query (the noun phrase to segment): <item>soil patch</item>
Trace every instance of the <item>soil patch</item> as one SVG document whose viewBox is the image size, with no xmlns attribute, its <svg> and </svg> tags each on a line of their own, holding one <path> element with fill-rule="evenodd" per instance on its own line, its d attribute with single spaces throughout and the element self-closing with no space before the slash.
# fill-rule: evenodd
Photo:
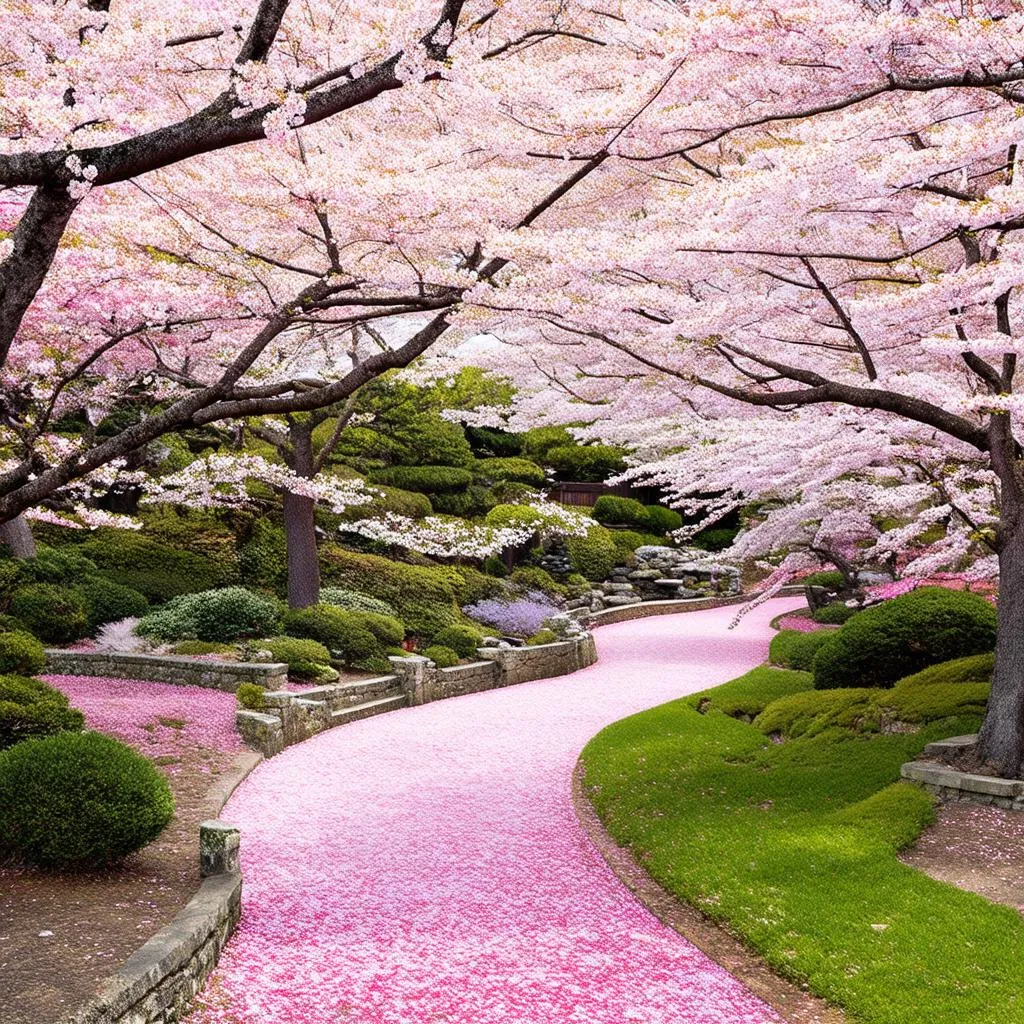
<svg viewBox="0 0 1024 1024">
<path fill-rule="evenodd" d="M 923 832 L 915 844 L 899 857 L 902 862 L 936 879 L 976 893 L 994 902 L 1005 904 L 1024 914 L 1024 811 L 1014 811 L 962 802 L 944 804 L 937 810 L 937 823 Z"/>
</svg>

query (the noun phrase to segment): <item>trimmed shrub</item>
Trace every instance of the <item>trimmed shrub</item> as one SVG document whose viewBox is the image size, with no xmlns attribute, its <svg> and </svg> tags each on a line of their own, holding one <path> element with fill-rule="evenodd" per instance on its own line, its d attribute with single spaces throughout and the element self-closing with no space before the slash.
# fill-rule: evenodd
<svg viewBox="0 0 1024 1024">
<path fill-rule="evenodd" d="M 840 590 L 845 587 L 846 581 L 843 573 L 837 570 L 820 570 L 804 578 L 801 582 L 806 586 L 816 586 L 824 588 L 828 590 Z"/>
<path fill-rule="evenodd" d="M 494 482 L 510 481 L 523 483 L 538 488 L 545 484 L 546 478 L 543 468 L 528 459 L 512 457 L 478 458 L 471 468 L 478 478 Z"/>
<path fill-rule="evenodd" d="M 217 562 L 205 556 L 177 549 L 129 531 L 104 528 L 96 531 L 96 535 L 78 545 L 78 550 L 98 566 L 99 574 L 115 582 L 139 591 L 152 603 L 161 604 L 176 596 L 215 588 L 226 582 L 224 570 Z"/>
<path fill-rule="evenodd" d="M 968 592 L 927 586 L 860 612 L 837 631 L 830 634 L 815 655 L 812 668 L 816 689 L 830 689 L 854 685 L 890 687 L 900 678 L 933 664 L 968 655 L 989 652 L 994 648 L 996 635 L 996 611 L 986 600 Z"/>
<path fill-rule="evenodd" d="M 528 638 L 526 642 L 528 646 L 538 646 L 557 642 L 559 638 L 553 630 L 544 627 L 532 636 Z"/>
<path fill-rule="evenodd" d="M 401 621 L 393 616 L 372 612 L 358 612 L 354 611 L 349 613 L 355 623 L 373 635 L 378 641 L 382 647 L 399 647 L 405 639 L 405 628 Z"/>
<path fill-rule="evenodd" d="M 619 553 L 620 559 L 627 559 L 638 547 L 646 545 L 661 546 L 665 545 L 665 538 L 661 536 L 629 530 L 614 530 L 612 534 L 612 539 Z"/>
<path fill-rule="evenodd" d="M 66 643 L 82 638 L 88 632 L 88 618 L 84 598 L 75 590 L 46 583 L 37 583 L 18 588 L 14 593 L 11 602 L 11 613 L 26 625 L 32 634 L 45 642 L 56 643 Z"/>
<path fill-rule="evenodd" d="M 327 584 L 366 594 L 386 602 L 405 619 L 404 605 L 410 602 L 427 601 L 454 605 L 456 591 L 461 579 L 456 571 L 446 568 L 429 568 L 396 561 L 379 556 L 354 552 L 335 544 L 323 544 L 320 551 L 323 576 Z"/>
<path fill-rule="evenodd" d="M 42 644 L 33 635 L 23 632 L 2 632 L 0 636 L 0 674 L 5 675 L 10 673 L 20 676 L 31 676 L 42 670 L 46 663 L 46 655 Z"/>
<path fill-rule="evenodd" d="M 228 642 L 241 638 L 259 636 L 274 632 L 279 617 L 279 606 L 275 600 L 240 587 L 230 587 L 194 594 L 186 594 L 175 598 L 162 608 L 142 618 L 136 626 L 136 634 L 152 639 L 167 641 L 186 639 Z"/>
<path fill-rule="evenodd" d="M 285 632 L 290 636 L 316 640 L 339 658 L 346 666 L 381 653 L 381 645 L 375 636 L 357 620 L 357 613 L 347 612 L 328 605 L 316 605 L 309 608 L 288 612 L 284 619 Z"/>
<path fill-rule="evenodd" d="M 456 624 L 438 631 L 433 638 L 433 643 L 453 650 L 461 658 L 468 658 L 476 656 L 477 649 L 482 645 L 483 634 L 469 626 Z"/>
<path fill-rule="evenodd" d="M 827 691 L 813 690 L 789 695 L 772 702 L 754 720 L 754 726 L 766 735 L 779 735 L 788 739 L 817 736 L 828 729 L 837 728 L 865 732 L 878 732 L 882 715 L 875 699 L 880 691 L 863 688 L 845 688 Z"/>
<path fill-rule="evenodd" d="M 370 503 L 351 506 L 340 514 L 341 522 L 351 521 L 379 516 L 387 513 L 391 513 L 417 519 L 430 515 L 434 508 L 425 493 L 377 484 L 372 488 L 376 495 Z"/>
<path fill-rule="evenodd" d="M 567 548 L 571 564 L 574 571 L 592 581 L 600 581 L 606 579 L 620 560 L 619 553 L 614 541 L 612 532 L 601 526 L 593 526 L 585 537 L 571 537 L 567 539 Z"/>
<path fill-rule="evenodd" d="M 100 576 L 96 576 L 82 582 L 76 588 L 85 600 L 89 631 L 93 632 L 101 625 L 131 617 L 143 617 L 149 609 L 149 604 L 145 596 L 138 591 Z"/>
<path fill-rule="evenodd" d="M 383 615 L 395 616 L 395 610 L 389 603 L 359 592 L 338 587 L 323 587 L 320 593 L 320 603 L 351 611 L 371 612 Z"/>
<path fill-rule="evenodd" d="M 264 695 L 266 689 L 258 684 L 250 682 L 241 683 L 236 692 L 236 698 L 239 706 L 247 710 L 261 712 L 267 710 Z"/>
<path fill-rule="evenodd" d="M 511 583 L 525 590 L 539 590 L 545 593 L 557 595 L 564 595 L 567 589 L 560 584 L 545 569 L 535 566 L 524 566 L 513 571 L 510 577 Z"/>
<path fill-rule="evenodd" d="M 32 703 L 16 703 L 12 701 L 0 701 L 0 749 L 4 749 L 27 739 L 65 732 L 79 732 L 84 726 L 84 717 L 80 711 L 56 700 L 43 699 Z"/>
<path fill-rule="evenodd" d="M 609 495 L 602 495 L 596 500 L 592 510 L 593 517 L 600 523 L 646 528 L 648 523 L 648 509 L 640 502 L 631 498 Z M 663 533 L 666 531 L 653 531 Z"/>
<path fill-rule="evenodd" d="M 902 688 L 908 688 L 946 684 L 975 683 L 986 683 L 991 681 L 995 665 L 995 653 L 987 653 L 952 660 L 934 665 L 899 680 L 895 686 Z"/>
<path fill-rule="evenodd" d="M 275 592 L 284 593 L 287 580 L 287 553 L 285 532 L 281 525 L 261 518 L 256 520 L 252 525 L 248 540 L 239 548 L 239 565 L 242 578 L 247 583 L 274 588 Z"/>
<path fill-rule="evenodd" d="M 811 671 L 814 655 L 830 635 L 829 631 L 823 630 L 808 632 L 793 630 L 781 630 L 772 639 L 769 649 L 769 660 L 774 665 L 801 671 Z"/>
<path fill-rule="evenodd" d="M 625 450 L 617 447 L 597 444 L 586 445 L 569 444 L 555 446 L 548 449 L 542 461 L 553 468 L 563 479 L 585 482 L 603 482 L 609 477 L 621 472 L 626 468 L 624 460 Z"/>
<path fill-rule="evenodd" d="M 481 456 L 512 457 L 519 455 L 522 450 L 523 442 L 519 435 L 498 428 L 484 427 L 468 427 L 463 431 L 473 451 Z"/>
<path fill-rule="evenodd" d="M 435 644 L 428 647 L 422 652 L 424 657 L 428 658 L 435 663 L 438 668 L 443 668 L 452 667 L 458 664 L 460 659 L 458 654 L 450 648 L 445 646 Z"/>
<path fill-rule="evenodd" d="M 646 516 L 642 525 L 649 533 L 663 535 L 680 528 L 683 524 L 683 517 L 675 510 L 659 505 L 647 505 L 645 509 Z"/>
<path fill-rule="evenodd" d="M 822 624 L 841 625 L 845 623 L 858 612 L 857 608 L 850 607 L 842 602 L 834 602 L 814 611 L 811 616 L 814 621 Z"/>
<path fill-rule="evenodd" d="M 722 551 L 731 546 L 734 542 L 739 531 L 739 527 L 715 527 L 702 530 L 689 540 L 690 546 L 713 553 Z"/>
<path fill-rule="evenodd" d="M 423 640 L 430 640 L 441 631 L 459 622 L 459 614 L 452 605 L 423 601 L 406 602 L 402 608 L 402 619 L 408 633 Z"/>
<path fill-rule="evenodd" d="M 228 643 L 212 641 L 192 640 L 184 640 L 172 646 L 172 653 L 177 655 L 192 656 L 198 656 L 214 654 L 230 654 L 236 651 L 235 646 Z"/>
<path fill-rule="evenodd" d="M 489 575 L 498 578 L 505 578 L 508 574 L 508 570 L 502 559 L 496 556 L 492 555 L 484 559 L 483 564 L 483 571 Z"/>
<path fill-rule="evenodd" d="M 423 465 L 421 466 L 395 466 L 369 472 L 368 477 L 371 482 L 393 486 L 404 490 L 428 494 L 445 493 L 464 490 L 472 483 L 473 474 L 468 470 L 457 467 L 440 465 Z"/>
<path fill-rule="evenodd" d="M 144 847 L 161 833 L 173 817 L 174 801 L 166 779 L 151 762 L 120 741 L 99 733 L 65 734 L 26 741 L 0 753 L 0 834 L 7 845 L 33 863 L 46 867 L 75 868 L 99 866 L 114 862 Z"/>
<path fill-rule="evenodd" d="M 82 581 L 97 572 L 96 564 L 74 547 L 54 548 L 40 548 L 38 556 L 18 563 L 20 580 L 24 583 L 50 583 L 65 586 L 71 583 Z"/>
<path fill-rule="evenodd" d="M 26 705 L 42 701 L 51 701 L 67 706 L 68 700 L 65 694 L 38 678 L 14 674 L 0 675 L 0 701 Z"/>
<path fill-rule="evenodd" d="M 289 676 L 306 679 L 314 679 L 320 677 L 323 668 L 329 666 L 331 658 L 330 652 L 325 645 L 315 639 L 284 636 L 256 640 L 253 644 L 261 649 L 270 651 L 274 661 L 287 663 Z"/>
<path fill-rule="evenodd" d="M 476 601 L 484 598 L 497 596 L 506 593 L 508 588 L 504 582 L 492 576 L 468 566 L 459 566 L 457 573 L 463 584 L 456 586 L 456 598 L 459 605 Z"/>
</svg>

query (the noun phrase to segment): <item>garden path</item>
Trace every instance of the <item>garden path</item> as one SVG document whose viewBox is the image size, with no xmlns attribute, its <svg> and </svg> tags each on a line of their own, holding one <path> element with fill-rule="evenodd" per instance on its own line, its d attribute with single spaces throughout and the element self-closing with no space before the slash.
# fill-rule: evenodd
<svg viewBox="0 0 1024 1024">
<path fill-rule="evenodd" d="M 291 748 L 260 767 L 238 790 L 222 815 L 243 828 L 244 920 L 203 995 L 190 1024 L 700 1024 L 767 1024 L 778 1019 L 739 982 L 642 907 L 612 874 L 577 823 L 571 801 L 571 775 L 581 747 L 604 725 L 649 706 L 732 679 L 765 659 L 772 617 L 803 602 L 791 597 L 766 602 L 728 631 L 735 607 L 638 620 L 599 630 L 599 664 L 571 675 L 430 704 L 347 725 Z"/>
</svg>

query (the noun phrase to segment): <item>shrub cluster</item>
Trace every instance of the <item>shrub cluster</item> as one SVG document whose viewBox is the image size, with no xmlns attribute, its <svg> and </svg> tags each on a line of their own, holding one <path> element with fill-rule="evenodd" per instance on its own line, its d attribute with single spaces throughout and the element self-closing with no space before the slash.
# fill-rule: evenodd
<svg viewBox="0 0 1024 1024">
<path fill-rule="evenodd" d="M 250 682 L 241 683 L 236 692 L 236 698 L 239 706 L 245 709 L 259 712 L 266 711 L 266 702 L 264 696 L 265 690 L 263 686 Z"/>
<path fill-rule="evenodd" d="M 395 616 L 395 609 L 387 602 L 359 592 L 338 587 L 323 587 L 320 593 L 320 603 L 331 605 L 345 610 L 356 611 L 374 612 L 385 615 Z"/>
<path fill-rule="evenodd" d="M 469 470 L 458 467 L 442 465 L 419 465 L 415 466 L 393 466 L 385 469 L 373 470 L 368 475 L 371 482 L 393 486 L 404 490 L 428 494 L 455 492 L 466 489 L 473 482 L 473 475 Z"/>
<path fill-rule="evenodd" d="M 35 583 L 19 588 L 14 592 L 10 605 L 11 614 L 22 622 L 38 638 L 51 643 L 64 643 L 76 640 L 85 635 L 88 625 L 88 615 L 85 599 L 76 589 L 49 583 Z"/>
<path fill-rule="evenodd" d="M 515 457 L 478 458 L 472 468 L 477 478 L 489 483 L 510 482 L 519 482 L 535 488 L 543 487 L 546 480 L 545 472 L 540 466 L 528 459 Z"/>
<path fill-rule="evenodd" d="M 769 649 L 769 659 L 773 665 L 803 671 L 810 671 L 817 651 L 828 638 L 830 634 L 825 630 L 806 632 L 795 630 L 781 630 L 772 639 Z"/>
<path fill-rule="evenodd" d="M 80 711 L 69 706 L 67 696 L 40 680 L 22 675 L 0 675 L 0 749 L 4 749 L 29 738 L 45 736 L 67 731 L 80 731 L 84 725 L 84 717 Z"/>
<path fill-rule="evenodd" d="M 42 644 L 32 635 L 24 632 L 14 631 L 0 633 L 0 675 L 12 674 L 20 676 L 33 676 L 44 668 L 46 661 L 45 651 Z"/>
<path fill-rule="evenodd" d="M 184 639 L 229 642 L 245 637 L 253 637 L 273 633 L 279 617 L 279 607 L 276 600 L 240 587 L 236 586 L 192 594 L 185 594 L 171 600 L 162 608 L 140 619 L 135 629 L 139 635 L 160 641 L 172 641 Z"/>
<path fill-rule="evenodd" d="M 855 686 L 890 687 L 899 679 L 933 664 L 969 655 L 986 653 L 994 649 L 996 634 L 996 612 L 988 602 L 974 594 L 935 587 L 924 587 L 860 612 L 837 631 L 830 633 L 815 655 L 812 669 L 817 690 Z"/>
<path fill-rule="evenodd" d="M 570 537 L 567 541 L 567 548 L 573 571 L 593 581 L 605 580 L 620 560 L 619 551 L 615 543 L 612 531 L 600 526 L 595 526 L 590 529 L 585 537 Z"/>
<path fill-rule="evenodd" d="M 323 675 L 331 660 L 330 652 L 325 645 L 314 639 L 288 636 L 278 636 L 255 641 L 254 646 L 270 652 L 275 662 L 282 662 L 288 664 L 288 675 L 302 679 L 315 679 Z"/>
<path fill-rule="evenodd" d="M 667 533 L 682 527 L 682 516 L 674 510 L 658 505 L 645 505 L 634 499 L 609 495 L 603 495 L 597 499 L 593 508 L 593 517 L 602 523 L 623 526 L 630 526 L 661 538 Z"/>
<path fill-rule="evenodd" d="M 119 860 L 155 839 L 171 820 L 175 806 L 167 781 L 151 762 L 121 742 L 100 733 L 66 733 L 22 742 L 0 753 L 0 835 L 6 845 L 30 861 L 44 867 L 77 868 L 100 866 Z"/>
<path fill-rule="evenodd" d="M 451 649 L 461 658 L 475 657 L 477 649 L 482 645 L 483 634 L 467 625 L 453 625 L 438 631 L 433 638 L 434 644 Z"/>
<path fill-rule="evenodd" d="M 826 605 L 814 611 L 811 617 L 814 621 L 822 624 L 841 625 L 845 623 L 857 613 L 858 609 L 848 606 L 844 602 L 838 601 Z"/>
<path fill-rule="evenodd" d="M 438 668 L 443 668 L 452 667 L 458 664 L 460 660 L 458 653 L 452 649 L 446 646 L 435 644 L 428 647 L 422 652 L 424 656 L 433 661 Z"/>
</svg>

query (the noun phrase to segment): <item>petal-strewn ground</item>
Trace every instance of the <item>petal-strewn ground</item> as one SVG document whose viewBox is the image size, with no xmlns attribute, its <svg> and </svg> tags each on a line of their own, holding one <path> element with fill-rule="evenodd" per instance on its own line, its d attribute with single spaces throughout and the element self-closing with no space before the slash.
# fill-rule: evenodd
<svg viewBox="0 0 1024 1024">
<path fill-rule="evenodd" d="M 765 660 L 772 617 L 803 603 L 791 598 L 766 602 L 729 631 L 733 607 L 609 626 L 597 633 L 601 662 L 581 673 L 410 709 L 345 726 L 297 746 L 261 766 L 237 792 L 222 815 L 243 828 L 244 917 L 190 1024 L 717 1024 L 765 1024 L 778 1018 L 739 983 L 637 903 L 593 850 L 573 814 L 570 779 L 581 747 L 601 726 L 651 705 L 728 680 Z"/>
</svg>

